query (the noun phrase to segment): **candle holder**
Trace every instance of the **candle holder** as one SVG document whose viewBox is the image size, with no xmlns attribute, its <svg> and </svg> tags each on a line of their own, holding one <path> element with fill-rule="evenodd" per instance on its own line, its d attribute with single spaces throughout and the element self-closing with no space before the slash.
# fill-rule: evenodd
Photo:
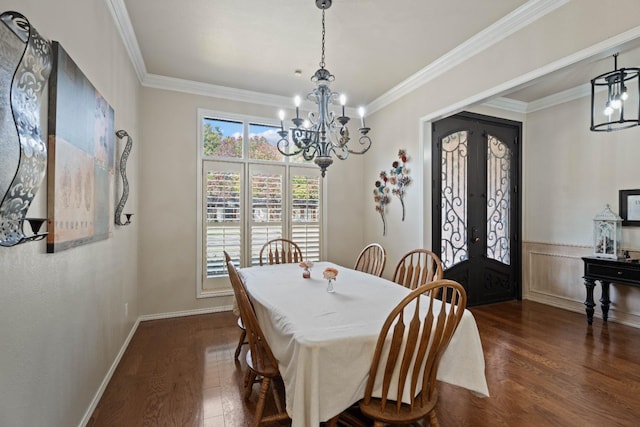
<svg viewBox="0 0 640 427">
<path fill-rule="evenodd" d="M 115 225 L 125 226 L 131 224 L 132 213 L 125 213 L 126 221 L 122 223 L 122 212 L 129 195 L 129 186 L 126 174 L 126 164 L 132 148 L 132 139 L 125 130 L 118 130 L 115 135 L 121 139 L 126 137 L 127 141 L 120 160 L 119 167 L 122 179 L 123 193 L 115 211 Z"/>
<path fill-rule="evenodd" d="M 4 238 L 0 240 L 0 246 L 9 247 L 29 242 L 43 240 L 48 234 L 48 232 L 40 232 L 43 223 L 48 220 L 45 218 L 25 218 L 23 221 L 17 220 L 0 219 L 0 229 Z M 28 222 L 30 226 L 32 234 L 26 236 L 23 229 L 24 225 L 24 221 Z"/>
</svg>

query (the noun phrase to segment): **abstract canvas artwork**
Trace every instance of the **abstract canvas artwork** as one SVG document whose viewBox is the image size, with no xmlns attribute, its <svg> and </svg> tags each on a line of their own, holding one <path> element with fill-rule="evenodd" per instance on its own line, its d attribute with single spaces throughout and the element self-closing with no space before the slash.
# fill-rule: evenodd
<svg viewBox="0 0 640 427">
<path fill-rule="evenodd" d="M 114 111 L 104 98 L 94 87 L 58 42 L 52 42 L 53 68 L 49 84 L 49 124 L 48 199 L 47 203 L 49 223 L 48 228 L 47 249 L 50 253 L 109 238 L 113 229 L 111 215 L 114 199 L 113 189 L 114 165 Z"/>
</svg>

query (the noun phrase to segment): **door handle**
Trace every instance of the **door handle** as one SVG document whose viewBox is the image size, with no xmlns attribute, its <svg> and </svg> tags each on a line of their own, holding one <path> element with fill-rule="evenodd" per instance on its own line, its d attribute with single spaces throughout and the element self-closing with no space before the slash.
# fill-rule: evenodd
<svg viewBox="0 0 640 427">
<path fill-rule="evenodd" d="M 478 230 L 476 226 L 473 226 L 471 230 L 471 243 L 476 243 L 481 239 L 477 236 Z"/>
</svg>

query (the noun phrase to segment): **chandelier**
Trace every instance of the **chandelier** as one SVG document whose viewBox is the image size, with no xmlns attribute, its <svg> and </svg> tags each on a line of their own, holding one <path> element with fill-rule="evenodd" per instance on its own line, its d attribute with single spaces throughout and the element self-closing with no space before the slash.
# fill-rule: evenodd
<svg viewBox="0 0 640 427">
<path fill-rule="evenodd" d="M 351 120 L 345 113 L 346 96 L 331 91 L 330 84 L 335 78 L 325 67 L 325 10 L 331 6 L 333 0 L 316 0 L 316 6 L 322 10 L 322 49 L 320 67 L 311 78 L 312 82 L 316 83 L 316 87 L 307 95 L 307 100 L 314 102 L 317 107 L 317 112 L 309 112 L 307 121 L 301 118 L 299 110 L 301 100 L 299 96 L 295 97 L 294 101 L 296 112 L 296 117 L 292 119 L 293 126 L 287 131 L 284 126 L 284 111 L 280 109 L 279 116 L 281 125 L 277 147 L 282 155 L 291 156 L 301 154 L 304 159 L 308 161 L 312 160 L 320 167 L 323 178 L 327 169 L 333 162 L 332 154 L 340 160 L 348 159 L 349 154 L 364 154 L 371 147 L 371 140 L 367 133 L 371 130 L 365 126 L 364 113 L 364 108 L 359 107 L 360 124 L 357 150 L 352 148 L 348 145 L 351 140 L 347 123 Z M 335 104 L 338 99 L 341 105 L 341 116 L 330 109 L 330 104 Z"/>
<path fill-rule="evenodd" d="M 591 131 L 614 131 L 640 125 L 640 68 L 617 68 L 617 62 L 618 52 L 614 56 L 614 70 L 598 76 L 591 80 Z"/>
</svg>

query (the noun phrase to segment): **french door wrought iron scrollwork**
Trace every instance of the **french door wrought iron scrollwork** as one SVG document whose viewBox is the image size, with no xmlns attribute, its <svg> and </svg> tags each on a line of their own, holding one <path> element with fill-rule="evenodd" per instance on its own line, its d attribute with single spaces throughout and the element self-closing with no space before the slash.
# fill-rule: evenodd
<svg viewBox="0 0 640 427">
<path fill-rule="evenodd" d="M 516 243 L 520 220 L 520 201 L 517 189 L 520 178 L 519 169 L 519 147 L 520 127 L 519 123 L 468 113 L 461 114 L 434 123 L 432 136 L 434 185 L 433 190 L 433 249 L 439 253 L 445 272 L 445 277 L 462 283 L 467 290 L 470 305 L 511 299 L 519 297 L 520 249 Z"/>
</svg>

